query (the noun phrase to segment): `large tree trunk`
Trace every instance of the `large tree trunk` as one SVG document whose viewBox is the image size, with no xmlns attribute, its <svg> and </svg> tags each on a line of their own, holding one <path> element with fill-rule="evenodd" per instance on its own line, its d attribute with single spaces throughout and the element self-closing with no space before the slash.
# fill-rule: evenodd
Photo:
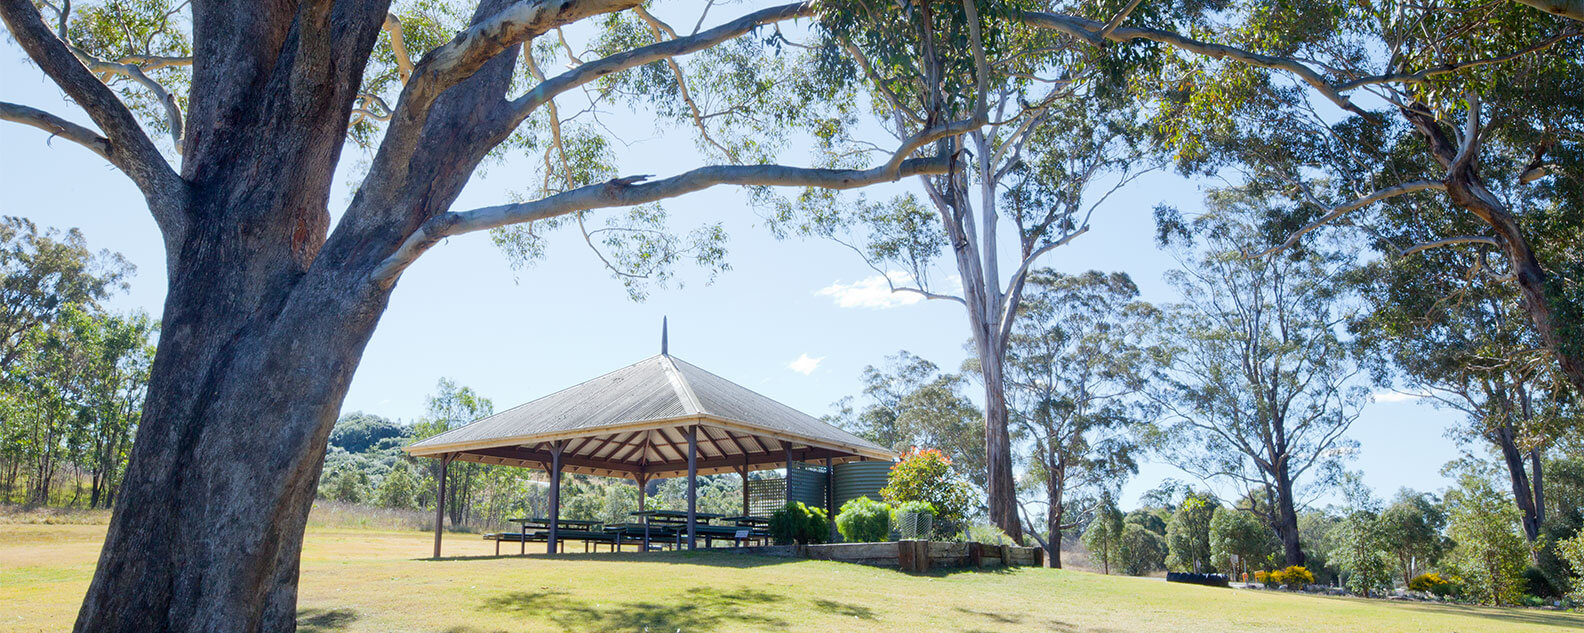
<svg viewBox="0 0 1584 633">
<path fill-rule="evenodd" d="M 1497 237 L 1508 263 L 1511 278 L 1517 286 L 1521 297 L 1520 303 L 1548 350 L 1552 352 L 1563 374 L 1576 390 L 1584 393 L 1584 322 L 1584 318 L 1559 297 L 1561 287 L 1555 287 L 1547 272 L 1540 264 L 1517 220 L 1502 201 L 1485 186 L 1476 170 L 1479 161 L 1471 157 L 1458 164 L 1458 148 L 1429 110 L 1417 105 L 1399 110 L 1427 142 L 1434 159 L 1448 171 L 1444 180 L 1450 199 L 1455 206 L 1471 213 L 1488 225 Z"/>
<path fill-rule="evenodd" d="M 1285 564 L 1289 566 L 1305 564 L 1306 558 L 1301 548 L 1296 511 L 1293 499 L 1293 483 L 1287 464 L 1286 455 L 1277 460 L 1274 476 L 1276 486 L 1277 520 L 1276 530 L 1282 542 Z"/>
<path fill-rule="evenodd" d="M 95 576 L 77 621 L 77 631 L 290 631 L 295 628 L 298 561 L 308 511 L 312 504 L 328 434 L 387 294 L 367 284 L 293 281 L 288 275 L 274 283 L 254 284 L 248 266 L 195 264 L 178 266 L 164 314 L 164 325 L 140 431 Z M 273 301 L 238 301 L 244 293 Z"/>
<path fill-rule="evenodd" d="M 1016 542 L 1023 543 L 1021 524 L 1017 512 L 1015 482 L 1013 475 L 1011 447 L 1008 426 L 1008 414 L 1003 373 L 1004 356 L 995 352 L 992 345 L 988 353 L 980 358 L 985 391 L 985 432 L 988 509 L 990 520 Z"/>
</svg>

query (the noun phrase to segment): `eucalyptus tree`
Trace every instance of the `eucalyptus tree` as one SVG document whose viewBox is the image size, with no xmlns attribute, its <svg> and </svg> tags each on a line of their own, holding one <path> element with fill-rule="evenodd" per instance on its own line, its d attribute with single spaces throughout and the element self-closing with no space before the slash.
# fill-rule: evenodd
<svg viewBox="0 0 1584 633">
<path fill-rule="evenodd" d="M 887 357 L 884 367 L 866 366 L 861 376 L 864 400 L 860 408 L 855 408 L 851 397 L 837 403 L 838 411 L 826 420 L 859 436 L 904 454 L 915 447 L 935 448 L 946 454 L 969 481 L 981 488 L 985 486 L 984 449 L 979 425 L 981 418 L 977 406 L 961 392 L 969 380 L 963 374 L 943 372 L 934 363 L 904 351 Z"/>
<path fill-rule="evenodd" d="M 1279 237 L 1280 227 L 1263 222 L 1273 201 L 1257 188 L 1213 191 L 1205 214 L 1187 220 L 1167 207 L 1158 211 L 1162 243 L 1175 250 L 1183 268 L 1169 273 L 1168 279 L 1181 293 L 1184 301 L 1167 309 L 1151 396 L 1163 412 L 1155 444 L 1173 463 L 1203 478 L 1221 480 L 1272 502 L 1251 504 L 1280 536 L 1287 565 L 1304 564 L 1298 529 L 1299 488 L 1304 477 L 1331 472 L 1356 444 L 1345 436 L 1368 394 L 1354 379 L 1359 371 L 1341 334 L 1348 312 L 1339 278 L 1351 259 L 1346 253 L 1315 242 L 1272 259 L 1247 257 Z"/>
<path fill-rule="evenodd" d="M 8 369 L 15 360 L 28 332 L 52 322 L 68 309 L 94 305 L 114 292 L 126 288 L 126 278 L 135 270 L 121 255 L 107 252 L 96 253 L 90 250 L 82 233 L 74 228 L 63 233 L 54 229 L 40 230 L 36 224 L 24 218 L 8 216 L 0 219 L 0 371 Z"/>
<path fill-rule="evenodd" d="M 1233 2 L 1184 13 L 1139 2 L 1124 26 L 1055 13 L 1024 12 L 1022 21 L 1133 54 L 1159 54 L 1156 122 L 1185 170 L 1235 166 L 1250 178 L 1285 183 L 1300 206 L 1293 214 L 1307 220 L 1267 254 L 1295 245 L 1304 234 L 1328 225 L 1394 227 L 1455 214 L 1467 219 L 1472 231 L 1432 233 L 1415 242 L 1392 241 L 1385 253 L 1412 255 L 1443 248 L 1489 252 L 1497 261 L 1483 283 L 1508 286 L 1522 298 L 1521 308 L 1555 363 L 1575 388 L 1584 389 L 1584 292 L 1577 281 L 1584 267 L 1579 244 L 1584 212 L 1574 203 L 1584 191 L 1584 153 L 1579 132 L 1584 112 L 1584 8 L 1577 2 L 1549 1 L 1348 2 L 1338 1 L 1301 3 Z M 1371 211 L 1392 205 L 1413 211 L 1384 217 Z"/>
<path fill-rule="evenodd" d="M 1138 120 L 1125 85 L 1076 39 L 1026 27 L 1011 19 L 1025 3 L 982 0 L 933 3 L 897 3 L 886 0 L 847 0 L 827 3 L 823 57 L 869 110 L 872 122 L 851 115 L 831 131 L 821 148 L 834 166 L 876 150 L 860 132 L 876 124 L 904 147 L 934 146 L 935 155 L 949 157 L 949 170 L 920 176 L 917 191 L 881 201 L 843 199 L 830 192 L 777 202 L 772 220 L 777 233 L 829 238 L 847 246 L 895 291 L 963 305 L 984 390 L 984 432 L 989 520 L 1015 540 L 1023 540 L 1018 516 L 1004 372 L 1007 349 L 1029 273 L 1043 256 L 1087 232 L 1092 214 L 1114 192 L 1152 167 L 1138 143 Z M 939 274 L 942 263 L 957 274 Z"/>
<path fill-rule="evenodd" d="M 1149 365 L 1146 345 L 1158 315 L 1154 307 L 1138 299 L 1139 291 L 1127 274 L 1091 271 L 1076 276 L 1045 269 L 1032 272 L 1009 344 L 1006 363 L 1009 407 L 1013 424 L 1030 443 L 1029 478 L 1039 481 L 1049 539 L 1045 545 L 1053 567 L 1061 567 L 1060 535 L 1095 510 L 1095 502 L 1117 492 L 1127 477 L 1137 472 L 1134 431 L 1143 421 L 1142 395 Z M 1120 538 L 1119 528 L 1109 536 Z"/>
<path fill-rule="evenodd" d="M 1505 468 L 1527 541 L 1537 542 L 1547 515 L 1544 465 L 1547 451 L 1563 438 L 1584 429 L 1576 391 L 1553 364 L 1544 343 L 1529 324 L 1514 288 L 1478 280 L 1479 271 L 1487 267 L 1484 252 L 1442 249 L 1405 260 L 1379 260 L 1357 271 L 1356 278 L 1370 308 L 1349 327 L 1356 333 L 1377 383 L 1403 389 L 1425 397 L 1433 405 L 1461 413 L 1461 423 L 1449 430 L 1460 440 L 1489 448 L 1498 455 Z"/>
<path fill-rule="evenodd" d="M 559 107 L 590 112 L 620 100 L 708 135 L 722 127 L 754 126 L 766 145 L 783 129 L 816 130 L 818 108 L 799 102 L 767 101 L 770 91 L 738 90 L 761 99 L 730 103 L 720 112 L 701 112 L 691 94 L 714 86 L 765 85 L 802 76 L 795 64 L 743 35 L 817 12 L 814 3 L 795 3 L 725 15 L 710 4 L 686 17 L 693 30 L 673 28 L 635 0 L 481 1 L 470 7 L 431 2 L 392 8 L 389 2 L 224 3 L 129 0 L 98 4 L 2 0 L 0 16 L 20 49 L 93 123 L 85 126 L 28 104 L 0 103 L 0 119 L 28 125 L 82 146 L 126 174 L 137 186 L 164 238 L 169 282 L 161 335 L 133 457 L 76 630 L 291 630 L 293 623 L 301 539 L 330 429 L 364 348 L 404 270 L 447 236 L 513 226 L 496 237 L 510 253 L 526 260 L 542 254 L 543 231 L 573 223 L 610 251 L 616 272 L 638 276 L 663 274 L 648 264 L 691 256 L 713 266 L 722 254 L 719 231 L 708 226 L 680 239 L 666 231 L 657 201 L 720 185 L 852 188 L 945 169 L 950 157 L 901 146 L 886 164 L 872 168 L 784 166 L 752 154 L 656 179 L 615 173 L 611 144 L 588 119 L 567 131 Z M 539 153 L 544 164 L 524 198 L 474 210 L 451 207 L 482 160 L 512 148 Z M 347 146 L 367 149 L 354 194 L 337 217 L 330 212 L 331 180 Z M 588 210 L 636 206 L 605 233 L 588 226 Z M 645 92 L 624 91 L 631 74 L 643 75 Z"/>
<path fill-rule="evenodd" d="M 494 413 L 494 403 L 470 388 L 447 378 L 441 378 L 436 385 L 436 392 L 426 399 L 426 416 L 414 425 L 413 437 L 420 440 L 465 426 Z M 490 471 L 496 468 L 489 465 L 469 463 L 443 468 L 440 464 L 430 461 L 433 476 L 429 480 L 437 483 L 442 472 L 446 473 L 449 499 L 440 499 L 455 526 L 470 525 L 477 482 L 488 478 Z"/>
</svg>

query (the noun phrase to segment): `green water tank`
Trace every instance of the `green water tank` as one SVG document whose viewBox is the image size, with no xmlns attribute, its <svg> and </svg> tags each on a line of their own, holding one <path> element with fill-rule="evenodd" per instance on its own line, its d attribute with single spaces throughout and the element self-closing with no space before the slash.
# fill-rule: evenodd
<svg viewBox="0 0 1584 633">
<path fill-rule="evenodd" d="M 886 485 L 890 470 L 895 463 L 887 461 L 861 461 L 838 464 L 834 468 L 834 503 L 837 511 L 848 501 L 860 496 L 867 496 L 877 501 L 881 500 L 879 492 Z"/>
<path fill-rule="evenodd" d="M 799 462 L 788 472 L 786 498 L 788 502 L 801 502 L 810 507 L 824 508 L 825 504 L 825 473 L 823 467 Z"/>
</svg>

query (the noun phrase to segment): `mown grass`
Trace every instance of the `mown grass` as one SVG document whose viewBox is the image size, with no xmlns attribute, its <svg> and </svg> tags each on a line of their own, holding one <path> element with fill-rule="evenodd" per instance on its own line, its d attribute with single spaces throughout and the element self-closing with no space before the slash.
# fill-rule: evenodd
<svg viewBox="0 0 1584 633">
<path fill-rule="evenodd" d="M 1584 614 L 1408 603 L 1173 585 L 1157 580 L 1043 569 L 915 575 L 839 563 L 761 558 L 724 553 L 578 554 L 494 558 L 492 545 L 473 535 L 448 535 L 445 561 L 425 560 L 433 538 L 428 533 L 310 528 L 302 571 L 299 630 L 306 632 L 668 631 L 1042 631 L 1096 633 L 1194 630 L 1329 633 L 1574 631 L 1584 629 Z M 0 524 L 0 631 L 59 631 L 68 630 L 91 574 L 104 527 L 97 525 Z"/>
</svg>

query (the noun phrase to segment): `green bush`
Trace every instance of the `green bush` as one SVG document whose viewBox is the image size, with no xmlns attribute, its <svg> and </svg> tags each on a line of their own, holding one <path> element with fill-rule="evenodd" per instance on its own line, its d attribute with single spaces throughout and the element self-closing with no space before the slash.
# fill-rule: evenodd
<svg viewBox="0 0 1584 633">
<path fill-rule="evenodd" d="M 824 510 L 817 508 L 811 508 L 800 502 L 789 502 L 781 509 L 774 512 L 770 519 L 770 534 L 777 544 L 790 544 L 794 542 L 798 544 L 823 543 L 828 540 L 829 530 L 829 521 Z"/>
<path fill-rule="evenodd" d="M 889 506 L 864 496 L 860 496 L 843 504 L 836 518 L 837 529 L 846 542 L 875 542 L 888 540 L 891 527 L 891 510 Z"/>
</svg>

